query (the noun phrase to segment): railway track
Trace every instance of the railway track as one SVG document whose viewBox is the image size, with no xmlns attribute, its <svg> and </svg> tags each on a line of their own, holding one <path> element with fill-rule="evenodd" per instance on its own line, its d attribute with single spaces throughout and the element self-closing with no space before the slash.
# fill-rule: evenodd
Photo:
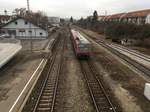
<svg viewBox="0 0 150 112">
<path fill-rule="evenodd" d="M 46 111 L 53 112 L 54 110 L 56 95 L 57 90 L 59 81 L 59 76 L 61 69 L 62 62 L 63 52 L 64 47 L 62 47 L 64 43 L 65 42 L 61 42 L 58 48 L 59 50 L 54 57 L 54 58 L 48 72 L 48 74 L 45 81 L 43 85 L 39 96 L 35 106 L 33 110 L 33 112 L 44 112 Z M 59 55 L 57 54 L 60 53 Z"/>
<path fill-rule="evenodd" d="M 59 76 L 61 71 L 63 60 L 63 56 L 65 44 L 65 40 L 60 33 L 59 36 L 61 38 L 56 38 L 54 42 L 50 48 L 49 48 L 53 54 L 48 56 L 49 58 L 47 63 L 43 71 L 30 95 L 27 102 L 22 111 L 23 112 L 28 112 L 26 111 L 33 112 L 53 112 L 56 102 L 56 96 L 59 80 Z"/>
<path fill-rule="evenodd" d="M 119 46 L 114 45 L 110 45 L 106 44 L 109 46 L 117 50 L 117 49 L 128 53 L 132 55 L 142 59 L 148 62 L 150 62 L 150 57 L 141 53 L 135 52 L 137 51 L 130 50 L 126 48 Z"/>
<path fill-rule="evenodd" d="M 114 54 L 126 62 L 134 68 L 139 71 L 146 76 L 150 77 L 150 68 L 149 68 L 145 66 L 140 63 L 138 63 L 138 62 L 123 54 L 109 46 L 102 41 L 96 40 L 96 44 L 97 43 L 107 49 Z M 149 61 L 149 56 L 142 55 L 140 56 L 138 57 L 140 58 L 142 56 L 144 57 L 144 60 L 149 62 L 148 59 Z M 86 33 L 80 29 L 79 30 L 89 37 L 90 37 L 92 36 Z M 133 53 L 137 56 L 135 53 L 135 52 Z M 131 52 L 130 50 L 129 52 Z"/>
<path fill-rule="evenodd" d="M 124 55 L 118 51 L 114 49 L 113 49 L 109 46 L 101 42 L 100 44 L 99 42 L 100 45 L 107 49 L 111 52 L 119 57 L 126 62 L 131 65 L 136 69 L 149 77 L 150 77 L 150 69 L 141 64 L 136 61 L 132 60 L 132 59 L 125 55 Z"/>
<path fill-rule="evenodd" d="M 94 65 L 91 61 L 92 60 L 87 60 L 89 61 L 80 61 L 80 66 L 81 64 L 82 71 L 84 75 L 88 88 L 89 91 L 92 99 L 93 101 L 93 102 L 96 112 L 116 112 L 116 109 L 111 101 L 109 96 L 105 90 L 105 88 L 103 84 L 101 82 L 98 77 L 98 73 Z"/>
</svg>

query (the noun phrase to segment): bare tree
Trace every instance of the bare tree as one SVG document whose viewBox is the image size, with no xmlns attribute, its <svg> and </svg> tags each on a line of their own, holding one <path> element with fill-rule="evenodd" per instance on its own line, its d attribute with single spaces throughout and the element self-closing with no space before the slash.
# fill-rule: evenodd
<svg viewBox="0 0 150 112">
<path fill-rule="evenodd" d="M 46 27 L 48 23 L 48 19 L 45 13 L 41 11 L 36 12 L 30 11 L 30 13 L 27 9 L 26 11 L 26 8 L 16 8 L 16 10 L 15 8 L 13 12 L 16 17 L 19 17 L 17 16 L 22 17 L 39 26 L 43 28 L 47 28 Z"/>
</svg>

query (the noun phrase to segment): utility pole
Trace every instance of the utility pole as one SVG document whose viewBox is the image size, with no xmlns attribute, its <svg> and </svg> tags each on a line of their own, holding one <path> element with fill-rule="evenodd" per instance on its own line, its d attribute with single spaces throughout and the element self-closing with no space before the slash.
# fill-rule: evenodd
<svg viewBox="0 0 150 112">
<path fill-rule="evenodd" d="M 33 46 L 32 39 L 32 35 L 31 24 L 29 20 L 29 31 L 28 31 L 30 38 L 30 48 L 32 54 Z M 29 0 L 27 0 L 27 3 L 28 15 L 30 19 L 30 7 Z"/>
<path fill-rule="evenodd" d="M 104 28 L 104 35 L 106 38 L 106 21 L 108 20 L 104 20 L 105 23 Z M 105 10 L 105 19 L 107 16 L 107 10 Z"/>
</svg>

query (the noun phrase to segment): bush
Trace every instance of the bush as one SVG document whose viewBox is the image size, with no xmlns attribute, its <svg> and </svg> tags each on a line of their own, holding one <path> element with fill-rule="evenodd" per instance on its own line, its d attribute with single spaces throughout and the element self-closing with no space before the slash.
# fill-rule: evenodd
<svg viewBox="0 0 150 112">
<path fill-rule="evenodd" d="M 101 34 L 102 34 L 106 33 L 105 34 L 108 38 L 115 39 L 113 40 L 119 39 L 119 40 L 123 38 L 140 39 L 142 40 L 146 38 L 149 38 L 150 36 L 150 25 L 138 25 L 129 23 L 117 22 L 101 22 L 103 21 L 99 22 L 98 21 L 94 23 L 93 23 L 89 21 L 86 20 L 82 22 L 82 23 L 83 24 L 79 23 L 82 27 L 90 29 L 97 32 Z"/>
</svg>

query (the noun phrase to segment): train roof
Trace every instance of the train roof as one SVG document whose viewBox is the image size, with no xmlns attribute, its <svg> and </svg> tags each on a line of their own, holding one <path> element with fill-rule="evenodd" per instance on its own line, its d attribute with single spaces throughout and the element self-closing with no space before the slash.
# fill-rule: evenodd
<svg viewBox="0 0 150 112">
<path fill-rule="evenodd" d="M 82 35 L 80 35 L 82 34 L 77 31 L 73 30 L 72 31 L 77 43 L 86 44 L 90 44 L 90 42 Z"/>
</svg>

